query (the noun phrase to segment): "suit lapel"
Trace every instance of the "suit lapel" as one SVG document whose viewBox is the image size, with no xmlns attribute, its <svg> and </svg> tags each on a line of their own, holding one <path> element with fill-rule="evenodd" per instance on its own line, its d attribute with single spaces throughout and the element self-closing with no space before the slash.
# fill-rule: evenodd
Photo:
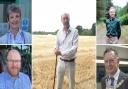
<svg viewBox="0 0 128 89">
<path fill-rule="evenodd" d="M 117 84 L 122 80 L 122 76 L 121 71 L 118 78 Z"/>
<path fill-rule="evenodd" d="M 123 72 L 120 71 L 120 72 L 117 83 L 118 84 L 123 80 L 125 80 L 126 76 Z M 122 85 L 118 88 L 116 89 L 125 89 L 123 85 Z"/>
<path fill-rule="evenodd" d="M 104 89 L 106 89 L 106 82 L 109 76 L 107 75 L 104 80 L 103 83 L 103 85 Z"/>
<path fill-rule="evenodd" d="M 118 79 L 117 84 L 123 79 L 125 78 L 125 74 L 122 72 L 120 72 Z"/>
</svg>

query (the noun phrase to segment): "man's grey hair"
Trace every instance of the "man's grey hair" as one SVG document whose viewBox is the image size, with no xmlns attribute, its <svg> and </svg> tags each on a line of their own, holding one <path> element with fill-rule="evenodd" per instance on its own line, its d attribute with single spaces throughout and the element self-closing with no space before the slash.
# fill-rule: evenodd
<svg viewBox="0 0 128 89">
<path fill-rule="evenodd" d="M 116 50 L 112 48 L 106 48 L 106 50 L 104 52 L 103 56 L 105 56 L 105 54 L 110 52 L 113 51 L 118 58 L 118 54 L 117 50 Z"/>
</svg>

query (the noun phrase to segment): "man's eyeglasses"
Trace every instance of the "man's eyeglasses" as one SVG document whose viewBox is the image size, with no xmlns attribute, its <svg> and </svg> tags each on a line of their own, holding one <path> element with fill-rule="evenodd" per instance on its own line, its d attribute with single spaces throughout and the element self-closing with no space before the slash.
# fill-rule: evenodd
<svg viewBox="0 0 128 89">
<path fill-rule="evenodd" d="M 21 60 L 8 60 L 6 61 L 12 64 L 13 63 L 17 63 L 17 64 L 21 63 Z"/>
</svg>

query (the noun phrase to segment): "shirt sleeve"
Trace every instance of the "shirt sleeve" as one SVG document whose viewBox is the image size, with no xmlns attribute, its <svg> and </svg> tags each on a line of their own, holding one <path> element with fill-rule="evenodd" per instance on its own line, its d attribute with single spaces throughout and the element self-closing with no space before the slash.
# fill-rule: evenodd
<svg viewBox="0 0 128 89">
<path fill-rule="evenodd" d="M 59 40 L 58 36 L 59 34 L 59 30 L 56 36 L 56 43 L 55 48 L 58 49 L 59 49 Z"/>
<path fill-rule="evenodd" d="M 105 21 L 106 30 L 108 30 L 107 24 L 108 26 L 108 20 Z"/>
<path fill-rule="evenodd" d="M 31 44 L 32 42 L 32 37 L 30 33 L 29 32 L 25 32 L 23 31 L 24 38 L 23 39 L 25 40 L 25 44 Z"/>
<path fill-rule="evenodd" d="M 5 82 L 3 74 L 1 72 L 0 77 L 0 89 L 4 89 L 5 87 L 5 83 L 4 85 Z"/>
<path fill-rule="evenodd" d="M 118 34 L 118 39 L 119 39 L 121 35 L 121 29 L 119 20 L 117 24 Z"/>
<path fill-rule="evenodd" d="M 73 41 L 72 39 L 72 44 L 73 46 L 71 48 L 64 51 L 61 51 L 61 55 L 64 56 L 69 56 L 76 53 L 77 52 L 78 44 L 78 38 L 79 34 L 78 36 L 78 30 L 76 30 L 74 34 Z"/>
<path fill-rule="evenodd" d="M 32 89 L 31 83 L 29 78 L 26 74 L 26 83 L 25 81 L 26 85 L 26 88 L 24 89 Z"/>
</svg>

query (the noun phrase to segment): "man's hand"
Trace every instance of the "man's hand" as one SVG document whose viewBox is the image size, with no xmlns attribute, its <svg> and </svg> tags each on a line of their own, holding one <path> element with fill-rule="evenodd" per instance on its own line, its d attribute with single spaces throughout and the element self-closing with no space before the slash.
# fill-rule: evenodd
<svg viewBox="0 0 128 89">
<path fill-rule="evenodd" d="M 58 55 L 62 55 L 61 54 L 60 50 L 55 48 L 54 52 L 56 56 L 57 55 L 58 57 Z"/>
</svg>

